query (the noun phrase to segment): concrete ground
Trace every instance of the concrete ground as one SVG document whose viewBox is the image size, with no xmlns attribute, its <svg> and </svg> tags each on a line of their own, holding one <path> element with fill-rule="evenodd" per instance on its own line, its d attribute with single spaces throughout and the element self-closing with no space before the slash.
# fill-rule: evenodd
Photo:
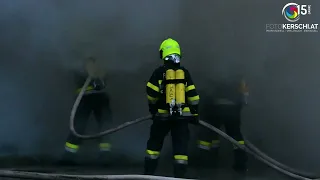
<svg viewBox="0 0 320 180">
<path fill-rule="evenodd" d="M 188 178 L 198 179 L 205 180 L 235 180 L 239 179 L 244 180 L 286 180 L 290 178 L 283 175 L 252 158 L 250 158 L 249 164 L 249 169 L 246 176 L 240 175 L 236 173 L 231 169 L 231 165 L 227 163 L 221 164 L 218 168 L 210 167 L 201 167 L 196 164 L 191 164 L 188 173 Z M 135 174 L 141 174 L 143 170 L 143 164 L 139 163 L 126 163 L 123 161 L 116 161 L 117 163 L 110 164 L 104 167 L 91 164 L 86 164 L 72 167 L 51 165 L 49 164 L 35 165 L 37 164 L 29 165 L 16 165 L 4 167 L 1 169 L 10 169 L 26 171 L 34 172 L 51 173 L 59 173 L 89 175 L 112 175 Z M 168 162 L 161 161 L 156 175 L 165 176 L 172 176 L 172 166 L 167 164 Z M 11 178 L 0 178 L 6 180 L 14 180 Z"/>
</svg>

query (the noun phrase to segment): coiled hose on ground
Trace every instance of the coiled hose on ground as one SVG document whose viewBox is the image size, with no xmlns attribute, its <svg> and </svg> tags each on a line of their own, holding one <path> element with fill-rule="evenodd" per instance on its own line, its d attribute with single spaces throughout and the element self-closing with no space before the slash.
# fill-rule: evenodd
<svg viewBox="0 0 320 180">
<path fill-rule="evenodd" d="M 257 159 L 272 168 L 290 177 L 301 180 L 320 180 L 319 176 L 303 172 L 289 167 L 273 159 L 262 152 L 257 148 L 249 141 L 245 138 L 246 146 L 241 145 L 235 140 L 222 131 L 209 124 L 204 121 L 200 120 L 199 124 L 215 132 L 241 149 L 252 155 Z M 49 179 L 47 180 L 56 179 L 139 179 L 162 180 L 177 180 L 180 178 L 174 178 L 157 176 L 137 175 L 78 175 L 56 174 L 40 173 L 30 172 L 16 171 L 4 170 L 0 170 L 0 177 L 24 178 L 27 179 Z M 127 122 L 116 127 L 93 135 L 82 135 L 77 133 L 74 128 L 74 117 L 79 104 L 84 93 L 92 78 L 88 77 L 77 98 L 72 109 L 70 119 L 70 129 L 74 135 L 80 138 L 87 139 L 91 139 L 100 137 L 105 135 L 110 134 L 125 128 L 132 125 L 137 124 L 150 119 L 152 116 L 147 116 L 136 119 L 132 121 Z"/>
</svg>

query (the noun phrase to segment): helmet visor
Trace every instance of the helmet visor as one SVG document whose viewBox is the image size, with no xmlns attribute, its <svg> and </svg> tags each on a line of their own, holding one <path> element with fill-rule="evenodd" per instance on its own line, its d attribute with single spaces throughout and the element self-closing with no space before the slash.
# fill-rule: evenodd
<svg viewBox="0 0 320 180">
<path fill-rule="evenodd" d="M 179 55 L 177 54 L 172 54 L 167 56 L 163 59 L 166 61 L 171 61 L 175 63 L 180 63 L 180 59 L 181 59 Z"/>
</svg>

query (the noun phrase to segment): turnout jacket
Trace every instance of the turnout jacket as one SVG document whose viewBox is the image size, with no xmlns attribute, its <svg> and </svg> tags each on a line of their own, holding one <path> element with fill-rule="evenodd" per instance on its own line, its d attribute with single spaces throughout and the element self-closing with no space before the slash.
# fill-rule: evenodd
<svg viewBox="0 0 320 180">
<path fill-rule="evenodd" d="M 240 106 L 240 107 L 247 104 L 247 99 L 249 94 L 247 85 L 246 84 L 244 80 L 234 79 L 235 80 L 231 80 L 215 83 L 213 86 L 214 91 L 213 95 L 214 99 L 214 105 L 219 105 Z"/>
<path fill-rule="evenodd" d="M 165 73 L 167 69 L 165 65 L 163 65 L 155 69 L 146 85 L 146 89 L 149 108 L 149 112 L 153 115 L 163 117 L 169 117 L 170 113 L 169 112 L 169 107 L 166 103 L 165 84 Z M 177 68 L 183 70 L 185 74 L 185 83 L 186 103 L 182 110 L 182 117 L 187 117 L 198 116 L 198 106 L 200 98 L 189 72 L 186 68 L 179 66 L 181 67 Z"/>
<path fill-rule="evenodd" d="M 102 117 L 106 119 L 110 122 L 112 121 L 113 117 L 110 104 L 110 97 L 108 93 L 106 91 L 106 78 L 102 79 L 96 78 L 97 79 L 92 79 L 85 91 L 83 100 L 84 98 L 85 100 L 80 102 L 83 102 L 86 104 L 85 107 L 93 108 L 93 111 L 97 111 L 99 114 L 101 111 L 99 110 L 102 110 Z M 76 90 L 76 91 L 77 96 L 80 92 L 88 76 L 88 73 L 84 72 L 77 72 L 75 73 L 74 74 L 74 78 L 77 89 Z"/>
<path fill-rule="evenodd" d="M 99 78 L 95 78 L 97 79 L 92 79 L 87 88 L 84 95 L 100 93 L 105 93 L 106 91 L 106 82 L 105 78 L 101 79 Z M 81 90 L 88 76 L 89 75 L 85 72 L 77 72 L 74 74 L 75 82 L 75 83 L 77 87 L 76 92 L 77 94 L 80 93 Z"/>
</svg>

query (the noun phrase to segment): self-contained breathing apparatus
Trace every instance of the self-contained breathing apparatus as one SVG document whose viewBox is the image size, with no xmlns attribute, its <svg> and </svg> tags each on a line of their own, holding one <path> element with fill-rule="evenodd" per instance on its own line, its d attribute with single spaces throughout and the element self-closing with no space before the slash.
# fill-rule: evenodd
<svg viewBox="0 0 320 180">
<path fill-rule="evenodd" d="M 181 69 L 173 70 L 175 69 L 167 69 L 164 76 L 165 76 L 165 80 L 166 98 L 166 103 L 169 107 L 170 115 L 173 116 L 181 116 L 182 114 L 182 109 L 184 108 L 185 102 L 185 75 L 183 70 Z"/>
</svg>

